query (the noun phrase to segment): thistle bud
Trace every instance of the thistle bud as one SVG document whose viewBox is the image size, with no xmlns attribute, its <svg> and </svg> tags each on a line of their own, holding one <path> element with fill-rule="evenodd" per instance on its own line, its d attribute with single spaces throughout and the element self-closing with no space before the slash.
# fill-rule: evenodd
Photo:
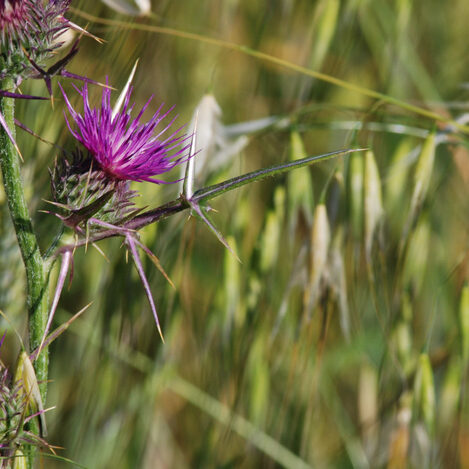
<svg viewBox="0 0 469 469">
<path fill-rule="evenodd" d="M 31 413 L 39 412 L 41 427 L 41 434 L 46 436 L 47 432 L 43 406 L 40 392 L 34 369 L 27 353 L 22 351 L 19 356 L 14 379 L 14 383 L 19 386 L 18 396 L 24 399 L 27 409 L 29 409 Z"/>
<path fill-rule="evenodd" d="M 1 59 L 0 74 L 0 80 L 11 77 L 17 85 L 25 78 L 35 77 L 38 73 L 38 68 L 42 67 L 54 54 L 55 49 L 60 48 L 60 43 L 55 40 L 69 28 L 69 24 L 63 17 L 69 6 L 70 0 L 45 1 L 41 0 L 0 0 L 0 55 Z"/>
<path fill-rule="evenodd" d="M 8 467 L 17 467 L 21 468 L 22 454 L 18 453 L 19 447 L 25 444 L 40 444 L 44 442 L 35 436 L 35 435 L 27 431 L 24 427 L 31 414 L 38 411 L 43 415 L 42 408 L 42 404 L 35 407 L 29 403 L 35 402 L 32 396 L 38 394 L 37 381 L 35 386 L 31 384 L 30 376 L 31 370 L 26 363 L 26 367 L 29 371 L 25 372 L 25 358 L 21 353 L 18 363 L 17 373 L 14 379 L 12 380 L 7 370 L 0 365 L 0 440 L 1 456 L 12 460 Z M 28 382 L 27 391 L 22 383 Z M 28 357 L 29 365 L 32 367 Z M 15 466 L 16 463 L 20 465 Z"/>
<path fill-rule="evenodd" d="M 127 182 L 109 179 L 99 168 L 93 168 L 90 158 L 85 157 L 83 153 L 76 151 L 70 159 L 64 156 L 56 162 L 51 174 L 51 188 L 54 204 L 61 210 L 56 214 L 66 226 L 79 231 L 84 228 L 89 219 L 93 217 L 105 222 L 117 225 L 136 209 L 131 200 L 138 194 L 130 189 Z"/>
</svg>

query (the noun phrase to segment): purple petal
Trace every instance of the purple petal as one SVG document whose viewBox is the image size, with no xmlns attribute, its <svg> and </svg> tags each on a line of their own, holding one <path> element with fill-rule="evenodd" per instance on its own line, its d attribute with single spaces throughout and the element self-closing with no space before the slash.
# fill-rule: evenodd
<svg viewBox="0 0 469 469">
<path fill-rule="evenodd" d="M 100 108 L 90 108 L 88 96 L 88 89 L 86 83 L 81 90 L 75 87 L 82 98 L 84 109 L 82 115 L 74 109 L 62 88 L 66 105 L 75 124 L 72 128 L 67 119 L 67 124 L 73 136 L 85 146 L 102 170 L 112 178 L 142 182 L 162 183 L 161 179 L 154 177 L 169 171 L 179 164 L 184 161 L 185 153 L 189 145 L 179 148 L 187 137 L 179 134 L 182 128 L 178 129 L 170 134 L 166 139 L 160 139 L 161 135 L 169 130 L 175 119 L 174 117 L 158 134 L 154 135 L 157 126 L 171 111 L 162 112 L 162 104 L 147 123 L 140 123 L 144 113 L 151 103 L 151 97 L 134 119 L 130 115 L 134 105 L 130 105 L 131 87 L 126 94 L 122 108 L 119 112 L 114 113 L 110 101 L 111 92 L 109 88 L 103 89 Z"/>
</svg>

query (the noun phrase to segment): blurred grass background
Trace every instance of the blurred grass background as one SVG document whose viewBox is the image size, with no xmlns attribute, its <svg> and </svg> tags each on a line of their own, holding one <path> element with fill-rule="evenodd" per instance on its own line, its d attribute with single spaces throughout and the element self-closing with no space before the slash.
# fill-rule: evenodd
<svg viewBox="0 0 469 469">
<path fill-rule="evenodd" d="M 370 149 L 246 187 L 214 200 L 212 217 L 242 261 L 238 264 L 203 224 L 183 213 L 142 231 L 143 240 L 159 258 L 177 288 L 173 290 L 147 258 L 145 264 L 167 343 L 159 338 L 142 286 L 118 239 L 100 243 L 109 261 L 93 249 L 76 251 L 73 283 L 61 300 L 55 323 L 63 322 L 92 300 L 94 305 L 52 346 L 48 403 L 49 443 L 65 448 L 57 453 L 88 468 L 427 467 L 469 467 L 469 401 L 467 389 L 469 355 L 468 218 L 469 163 L 466 136 L 452 127 L 347 89 L 215 44 L 142 30 L 141 26 L 163 26 L 245 46 L 435 112 L 448 118 L 466 118 L 468 91 L 467 1 L 316 0 L 153 2 L 151 17 L 137 18 L 121 15 L 99 2 L 75 1 L 71 19 L 107 41 L 101 45 L 86 37 L 68 70 L 122 88 L 136 59 L 140 59 L 133 96 L 139 108 L 153 94 L 152 112 L 162 102 L 176 106 L 179 124 L 188 123 L 204 94 L 211 93 L 218 103 L 225 126 L 268 117 L 275 123 L 250 135 L 248 145 L 220 170 L 201 176 L 205 184 L 291 159 L 356 146 Z M 38 212 L 50 197 L 47 169 L 59 151 L 22 133 L 20 143 L 26 160 L 23 173 L 44 249 L 59 228 L 55 217 Z M 3 203 L 0 241 L 1 307 L 19 331 L 25 334 L 22 267 Z M 70 149 L 73 143 L 63 122 L 63 101 L 57 98 L 53 113 L 46 103 L 18 103 L 18 118 L 41 136 Z M 141 205 L 155 206 L 178 196 L 179 185 L 138 184 Z M 47 458 L 44 467 L 73 467 L 71 463 Z M 41 83 L 32 83 L 29 90 L 43 94 Z M 93 86 L 90 93 L 98 102 L 102 90 Z M 9 351 L 19 346 L 11 334 Z"/>
</svg>

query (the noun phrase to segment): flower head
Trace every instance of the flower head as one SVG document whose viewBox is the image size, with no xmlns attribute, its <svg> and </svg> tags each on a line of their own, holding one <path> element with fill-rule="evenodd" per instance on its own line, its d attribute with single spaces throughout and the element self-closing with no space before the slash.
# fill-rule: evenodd
<svg viewBox="0 0 469 469">
<path fill-rule="evenodd" d="M 57 39 L 70 26 L 63 16 L 70 4 L 70 0 L 0 0 L 0 56 L 1 60 L 0 73 L 0 79 L 11 76 L 18 84 L 23 79 L 38 75 L 38 70 L 60 45 Z"/>
<path fill-rule="evenodd" d="M 14 378 L 0 361 L 0 467 L 4 468 L 2 461 L 12 459 L 19 448 L 24 445 L 47 445 L 43 438 L 31 433 L 27 428 L 28 421 L 39 417 L 41 435 L 46 435 L 45 417 L 38 386 L 32 363 L 26 352 L 21 352 L 18 361 Z M 5 333 L 0 341 L 0 348 L 5 337 Z"/>
<path fill-rule="evenodd" d="M 90 108 L 87 84 L 80 90 L 75 87 L 83 99 L 84 107 L 83 115 L 76 112 L 62 88 L 68 111 L 76 125 L 75 131 L 67 119 L 67 123 L 71 133 L 77 140 L 83 144 L 99 167 L 110 179 L 127 180 L 142 182 L 165 183 L 155 176 L 169 171 L 186 159 L 183 155 L 190 145 L 179 147 L 188 138 L 183 135 L 179 135 L 180 128 L 173 132 L 163 139 L 162 135 L 170 128 L 174 119 L 158 133 L 154 134 L 156 128 L 172 109 L 162 113 L 162 104 L 147 123 L 140 123 L 143 114 L 149 105 L 151 98 L 142 108 L 135 119 L 130 116 L 134 106 L 130 105 L 131 87 L 126 94 L 121 111 L 113 110 L 110 103 L 111 90 L 107 87 L 103 90 L 101 106 L 97 108 Z"/>
</svg>

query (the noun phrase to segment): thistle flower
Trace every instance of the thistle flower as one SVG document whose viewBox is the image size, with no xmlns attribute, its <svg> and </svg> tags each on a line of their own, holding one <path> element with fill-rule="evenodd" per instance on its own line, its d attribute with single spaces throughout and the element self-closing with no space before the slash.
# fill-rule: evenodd
<svg viewBox="0 0 469 469">
<path fill-rule="evenodd" d="M 23 99 L 47 99 L 40 97 L 21 94 L 15 91 L 23 80 L 30 78 L 43 79 L 52 99 L 52 77 L 58 75 L 81 80 L 85 82 L 98 84 L 93 80 L 68 72 L 65 68 L 78 51 L 79 39 L 75 42 L 67 54 L 48 68 L 44 68 L 48 60 L 52 58 L 57 50 L 62 44 L 63 34 L 71 29 L 77 30 L 82 34 L 88 34 L 83 29 L 67 20 L 63 16 L 68 9 L 71 0 L 0 0 L 0 82 L 6 79 L 13 80 L 13 86 L 9 89 L 0 88 L 0 97 Z M 20 153 L 11 130 L 8 126 L 2 113 L 0 113 L 0 124 L 19 153 Z"/>
<path fill-rule="evenodd" d="M 62 87 L 61 88 L 72 121 L 66 119 L 70 132 L 87 149 L 87 154 L 76 152 L 73 162 L 61 161 L 52 174 L 52 187 L 56 205 L 66 210 L 66 216 L 58 215 L 66 225 L 83 234 L 88 231 L 88 226 L 118 230 L 123 237 L 135 264 L 149 302 L 158 331 L 163 338 L 156 308 L 137 248 L 143 250 L 169 280 L 156 256 L 139 241 L 137 233 L 124 227 L 124 222 L 140 211 L 133 206 L 131 199 L 136 193 L 129 189 L 130 181 L 160 183 L 165 182 L 155 176 L 169 171 L 190 157 L 184 154 L 191 144 L 183 145 L 190 137 L 180 134 L 181 128 L 170 132 L 166 138 L 161 137 L 173 124 L 175 117 L 160 131 L 156 134 L 155 129 L 168 115 L 172 109 L 162 113 L 162 104 L 147 123 L 140 122 L 145 111 L 149 106 L 151 98 L 146 103 L 135 118 L 130 117 L 134 106 L 130 101 L 132 90 L 128 82 L 128 88 L 122 92 L 114 108 L 111 107 L 111 90 L 107 88 L 103 89 L 100 107 L 90 107 L 87 84 L 81 89 L 74 87 L 83 100 L 83 113 L 81 114 L 74 109 Z M 61 278 L 66 275 L 67 264 L 70 260 L 68 256 L 64 261 L 64 273 Z M 58 299 L 62 286 L 60 284 L 57 291 Z"/>
<path fill-rule="evenodd" d="M 28 356 L 25 352 L 21 352 L 15 377 L 11 377 L 8 371 L 0 361 L 0 468 L 11 467 L 9 463 L 20 446 L 27 445 L 48 446 L 44 439 L 27 430 L 27 425 L 30 420 L 40 417 L 42 424 L 41 429 L 45 431 L 44 411 L 41 402 L 39 411 L 32 404 L 40 396 L 36 379 L 32 365 Z M 0 341 L 0 348 L 5 337 L 5 333 Z"/>
<path fill-rule="evenodd" d="M 1 59 L 0 80 L 8 77 L 13 78 L 17 86 L 25 78 L 36 77 L 47 59 L 51 57 L 54 50 L 60 46 L 60 42 L 55 41 L 70 26 L 63 16 L 69 7 L 70 0 L 0 0 L 0 55 Z"/>
<path fill-rule="evenodd" d="M 160 179 L 154 177 L 169 171 L 179 164 L 187 159 L 183 155 L 190 144 L 180 148 L 181 143 L 187 140 L 187 136 L 179 135 L 181 128 L 171 133 L 164 139 L 160 138 L 173 124 L 175 117 L 158 134 L 154 135 L 155 129 L 171 110 L 161 113 L 163 104 L 157 110 L 150 120 L 146 124 L 139 123 L 152 98 L 145 104 L 134 120 L 130 117 L 134 106 L 130 104 L 132 88 L 127 91 L 121 111 L 113 110 L 110 103 L 111 90 L 107 88 L 103 90 L 101 108 L 90 108 L 88 90 L 86 83 L 82 90 L 75 88 L 82 97 L 84 106 L 83 115 L 76 112 L 62 88 L 62 92 L 69 112 L 76 125 L 75 131 L 66 117 L 67 124 L 72 135 L 86 148 L 93 159 L 110 180 L 124 180 L 142 182 L 165 183 Z"/>
</svg>

